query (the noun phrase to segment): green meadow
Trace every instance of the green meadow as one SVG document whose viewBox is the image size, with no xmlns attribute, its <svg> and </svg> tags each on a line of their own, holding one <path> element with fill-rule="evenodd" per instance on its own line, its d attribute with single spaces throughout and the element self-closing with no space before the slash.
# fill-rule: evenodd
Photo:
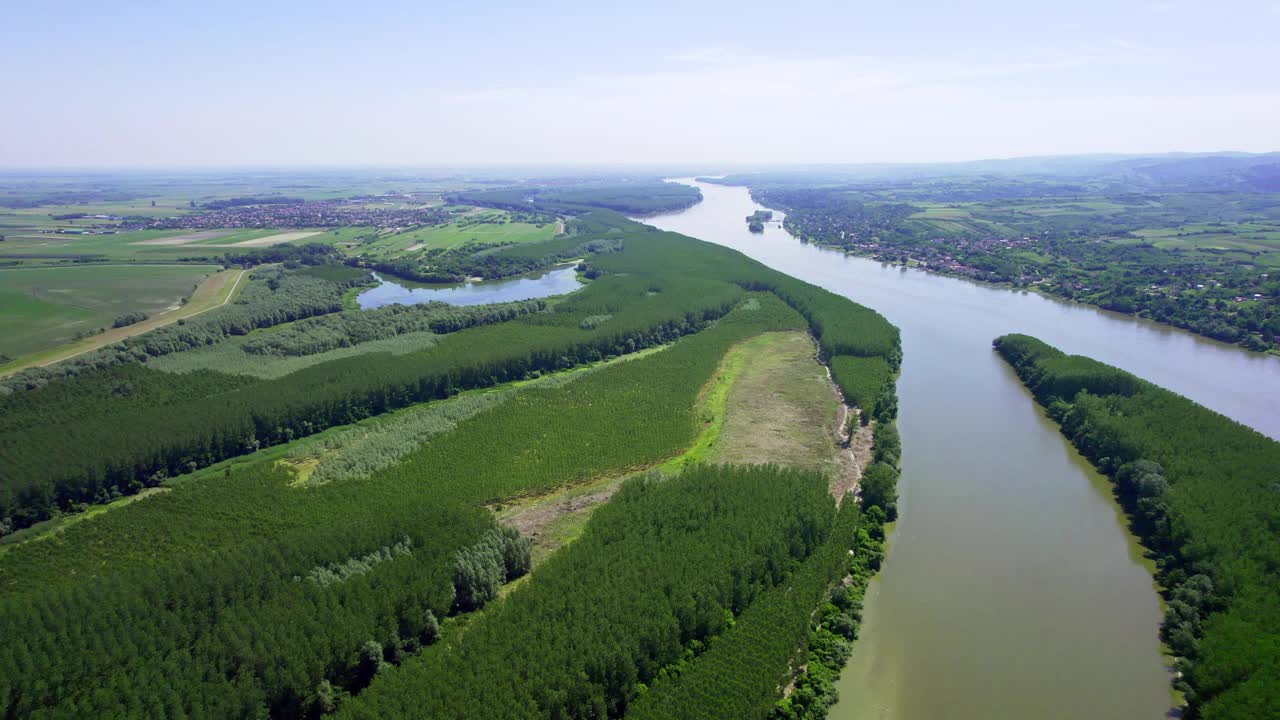
<svg viewBox="0 0 1280 720">
<path fill-rule="evenodd" d="M 87 265 L 73 267 L 6 269 L 0 270 L 0 333 L 0 354 L 16 357 L 70 342 L 80 333 L 89 333 L 111 325 L 115 318 L 128 313 L 140 311 L 152 315 L 177 305 L 192 293 L 196 285 L 218 267 L 210 265 L 157 266 Z"/>
<path fill-rule="evenodd" d="M 558 229 L 555 223 L 536 224 L 508 221 L 509 213 L 498 210 L 487 210 L 461 218 L 454 222 L 437 226 L 424 227 L 402 232 L 378 235 L 359 247 L 351 248 L 354 253 L 367 256 L 392 257 L 411 252 L 458 247 L 471 242 L 489 244 L 520 244 L 544 241 L 556 236 Z"/>
</svg>

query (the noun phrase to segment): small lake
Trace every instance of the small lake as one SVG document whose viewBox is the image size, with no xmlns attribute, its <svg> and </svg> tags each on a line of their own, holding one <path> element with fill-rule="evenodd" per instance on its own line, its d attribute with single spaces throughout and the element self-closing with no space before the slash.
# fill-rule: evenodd
<svg viewBox="0 0 1280 720">
<path fill-rule="evenodd" d="M 583 284 L 577 279 L 575 267 L 569 266 L 533 274 L 501 280 L 471 282 L 456 284 L 434 284 L 420 283 L 398 278 L 391 279 L 379 273 L 373 273 L 381 284 L 358 295 L 357 302 L 362 309 L 374 309 L 393 304 L 418 304 L 436 301 L 462 306 L 478 305 L 526 300 L 570 293 L 580 288 Z"/>
</svg>

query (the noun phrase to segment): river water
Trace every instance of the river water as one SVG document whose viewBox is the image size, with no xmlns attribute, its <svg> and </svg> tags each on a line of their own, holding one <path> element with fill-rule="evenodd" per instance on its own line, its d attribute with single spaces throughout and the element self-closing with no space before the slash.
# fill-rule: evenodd
<svg viewBox="0 0 1280 720">
<path fill-rule="evenodd" d="M 1039 296 L 896 267 L 801 243 L 772 221 L 762 233 L 750 233 L 744 218 L 759 208 L 746 189 L 683 181 L 700 187 L 704 201 L 686 211 L 643 219 L 648 224 L 737 249 L 767 265 L 876 309 L 902 330 L 904 361 L 900 383 L 900 428 L 904 445 L 899 522 L 892 535 L 886 565 L 869 587 L 863 630 L 838 686 L 841 700 L 829 715 L 833 720 L 1044 719 L 1157 719 L 1170 709 L 1169 675 L 1157 637 L 1160 609 L 1148 564 L 1126 529 L 1106 482 L 1066 442 L 991 347 L 991 339 L 1008 332 L 1026 332 L 1070 352 L 1088 355 L 1131 371 L 1280 439 L 1280 359 L 1248 352 L 1153 323 Z"/>
</svg>

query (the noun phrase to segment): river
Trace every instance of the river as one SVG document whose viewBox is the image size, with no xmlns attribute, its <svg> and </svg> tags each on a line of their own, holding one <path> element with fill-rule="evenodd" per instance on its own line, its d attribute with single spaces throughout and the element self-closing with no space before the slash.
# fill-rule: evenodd
<svg viewBox="0 0 1280 720">
<path fill-rule="evenodd" d="M 863 629 L 838 686 L 841 699 L 829 715 L 833 720 L 1044 719 L 1158 719 L 1170 709 L 1169 675 L 1157 635 L 1161 612 L 1149 565 L 1125 527 L 1108 485 L 1066 442 L 991 347 L 991 339 L 1008 332 L 1026 332 L 1070 352 L 1088 355 L 1131 371 L 1280 439 L 1280 359 L 1248 352 L 1164 326 L 1045 297 L 887 265 L 799 242 L 773 221 L 760 233 L 749 233 L 744 218 L 759 208 L 745 189 L 680 180 L 700 187 L 704 200 L 686 211 L 641 219 L 651 225 L 734 248 L 774 268 L 876 309 L 902 330 L 904 361 L 899 387 L 903 459 L 899 521 L 892 534 L 885 567 L 868 589 Z"/>
</svg>

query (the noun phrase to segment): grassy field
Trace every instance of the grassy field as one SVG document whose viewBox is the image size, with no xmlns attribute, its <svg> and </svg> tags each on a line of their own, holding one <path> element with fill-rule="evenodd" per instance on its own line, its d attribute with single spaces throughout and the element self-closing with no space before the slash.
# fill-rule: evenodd
<svg viewBox="0 0 1280 720">
<path fill-rule="evenodd" d="M 5 310 L 0 316 L 0 352 L 13 358 L 42 351 L 73 341 L 77 334 L 111 326 L 114 319 L 128 313 L 141 311 L 153 316 L 178 308 L 183 298 L 191 297 L 197 286 L 217 268 L 210 265 L 101 265 L 73 267 L 12 269 L 0 270 L 0 306 Z"/>
<path fill-rule="evenodd" d="M 1210 249 L 1242 250 L 1257 252 L 1280 252 L 1280 224 L 1247 223 L 1231 224 L 1191 224 L 1173 228 L 1137 230 L 1134 234 L 1159 247 L 1171 249 L 1178 248 L 1195 250 Z"/>
<path fill-rule="evenodd" d="M 256 355 L 245 353 L 242 348 L 246 342 L 276 328 L 258 330 L 244 336 L 233 337 L 212 346 L 162 356 L 149 361 L 148 367 L 168 372 L 183 373 L 206 369 L 265 378 L 279 378 L 301 369 L 323 362 L 375 352 L 388 352 L 397 355 L 424 349 L 437 343 L 442 337 L 429 332 L 415 332 L 305 356 Z"/>
<path fill-rule="evenodd" d="M 409 253 L 434 249 L 446 249 L 472 242 L 493 244 L 508 243 L 530 243 L 551 239 L 557 234 L 557 226 L 552 223 L 537 225 L 529 223 L 507 221 L 508 213 L 496 210 L 486 210 L 463 217 L 453 223 L 379 235 L 370 242 L 350 249 L 354 254 L 372 257 L 389 258 Z"/>
<path fill-rule="evenodd" d="M 748 464 L 771 463 L 826 473 L 835 472 L 838 464 L 834 432 L 838 403 L 825 370 L 815 359 L 815 346 L 808 334 L 801 332 L 766 333 L 744 343 L 734 350 L 745 354 L 746 360 L 727 396 L 724 420 L 718 441 L 710 454 L 712 461 Z"/>
<path fill-rule="evenodd" d="M 942 233 L 949 234 L 988 235 L 1011 235 L 1015 232 L 1001 224 L 973 216 L 973 211 L 982 209 L 980 205 L 975 203 L 916 203 L 922 210 L 912 215 L 910 219 L 918 221 Z"/>
<path fill-rule="evenodd" d="M 22 266 L 67 264 L 77 255 L 123 262 L 172 262 L 184 257 L 216 256 L 228 248 L 244 249 L 287 242 L 326 242 L 330 244 L 361 231 L 368 232 L 363 228 L 344 228 L 335 235 L 323 230 L 293 231 L 274 229 L 228 229 L 204 231 L 184 230 L 147 230 L 104 235 L 76 235 L 44 233 L 34 230 L 0 230 L 6 237 L 0 245 L 0 259 L 17 260 Z"/>
<path fill-rule="evenodd" d="M 1137 244 L 1145 241 L 1163 249 L 1239 253 L 1242 260 L 1253 256 L 1254 261 L 1273 267 L 1280 266 L 1280 222 L 1260 218 L 1238 221 L 1228 219 L 1223 221 L 1178 224 L 1177 219 L 1184 215 L 1172 202 L 1167 206 L 1154 200 L 1139 204 L 1124 204 L 1101 198 L 1047 199 L 1024 201 L 1014 205 L 986 207 L 983 203 L 914 203 L 922 209 L 909 218 L 944 235 L 959 235 L 1015 237 L 1022 234 L 1008 226 L 979 217 L 974 213 L 989 212 L 996 207 L 1003 213 L 1026 220 L 1072 217 L 1118 217 L 1126 213 L 1140 213 L 1152 223 L 1152 227 L 1137 229 L 1128 234 L 1100 232 L 1100 236 L 1119 244 Z"/>
</svg>

